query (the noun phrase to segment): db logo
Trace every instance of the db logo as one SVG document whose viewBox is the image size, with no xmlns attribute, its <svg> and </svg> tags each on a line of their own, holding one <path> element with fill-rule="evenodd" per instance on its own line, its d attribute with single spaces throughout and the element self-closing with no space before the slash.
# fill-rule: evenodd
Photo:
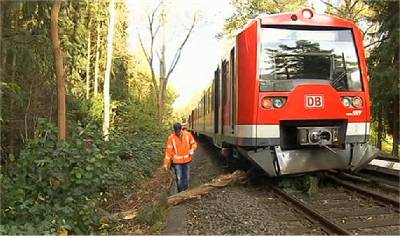
<svg viewBox="0 0 400 236">
<path fill-rule="evenodd" d="M 308 108 L 323 108 L 324 104 L 324 100 L 322 95 L 306 95 L 305 98 L 305 107 Z"/>
</svg>

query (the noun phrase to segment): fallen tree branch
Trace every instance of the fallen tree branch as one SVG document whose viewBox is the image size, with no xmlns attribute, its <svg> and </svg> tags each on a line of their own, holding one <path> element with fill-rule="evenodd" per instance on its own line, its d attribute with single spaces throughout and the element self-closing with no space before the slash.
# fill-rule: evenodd
<svg viewBox="0 0 400 236">
<path fill-rule="evenodd" d="M 206 194 L 215 189 L 223 187 L 246 180 L 246 173 L 242 171 L 236 171 L 231 174 L 221 175 L 215 178 L 210 182 L 199 186 L 189 190 L 178 193 L 169 197 L 168 198 L 168 204 L 172 206 L 177 205 L 185 201 L 196 198 L 200 198 L 201 196 Z"/>
<path fill-rule="evenodd" d="M 215 178 L 209 182 L 201 185 L 192 189 L 178 193 L 169 197 L 167 201 L 169 206 L 174 206 L 191 199 L 199 198 L 204 195 L 216 189 L 228 186 L 237 183 L 244 183 L 247 179 L 246 173 L 242 171 L 236 171 L 230 174 L 221 175 Z M 130 210 L 113 214 L 105 218 L 113 219 L 117 218 L 127 220 L 131 220 L 137 217 L 139 209 Z"/>
</svg>

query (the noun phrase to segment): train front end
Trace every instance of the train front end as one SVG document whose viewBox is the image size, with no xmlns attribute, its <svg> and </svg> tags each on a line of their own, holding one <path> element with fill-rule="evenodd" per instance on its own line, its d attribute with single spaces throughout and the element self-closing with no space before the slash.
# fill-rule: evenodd
<svg viewBox="0 0 400 236">
<path fill-rule="evenodd" d="M 368 144 L 370 132 L 370 100 L 366 66 L 360 30 L 352 23 L 329 15 L 316 15 L 310 10 L 306 9 L 296 14 L 284 14 L 262 18 L 259 23 L 257 37 L 258 45 L 257 64 L 258 90 L 256 122 L 256 146 L 265 148 L 247 152 L 249 157 L 272 176 L 300 173 L 329 169 L 356 169 L 368 163 L 373 157 L 375 151 Z"/>
</svg>

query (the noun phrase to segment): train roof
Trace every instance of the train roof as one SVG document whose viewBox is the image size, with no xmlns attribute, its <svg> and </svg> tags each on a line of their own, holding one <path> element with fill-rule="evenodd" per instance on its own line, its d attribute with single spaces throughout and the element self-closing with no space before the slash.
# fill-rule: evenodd
<svg viewBox="0 0 400 236">
<path fill-rule="evenodd" d="M 355 27 L 358 28 L 356 24 L 351 21 L 331 15 L 322 13 L 320 15 L 309 8 L 305 8 L 295 12 L 280 13 L 274 14 L 269 14 L 263 13 L 248 21 L 245 26 L 240 29 L 234 34 L 237 35 L 244 31 L 251 25 L 255 22 L 259 21 L 261 25 L 275 25 L 298 26 L 321 26 L 334 27 L 351 28 Z"/>
<path fill-rule="evenodd" d="M 349 28 L 358 27 L 354 23 L 348 20 L 335 16 L 322 13 L 323 14 L 318 14 L 308 7 L 297 12 L 289 13 L 283 13 L 268 15 L 262 14 L 255 18 L 260 20 L 261 25 L 291 25 L 312 26 L 317 26 L 340 27 Z"/>
<path fill-rule="evenodd" d="M 243 32 L 255 22 L 259 21 L 261 25 L 274 25 L 297 26 L 331 27 L 346 28 L 358 28 L 356 24 L 351 21 L 331 15 L 322 13 L 320 14 L 317 13 L 310 8 L 304 8 L 296 12 L 288 12 L 284 13 L 268 14 L 264 13 L 260 14 L 254 18 L 249 20 L 243 27 L 236 31 L 233 38 L 227 39 L 224 45 L 224 50 L 223 54 L 222 59 L 229 57 L 229 52 L 235 45 L 236 39 L 235 41 L 236 36 Z"/>
</svg>

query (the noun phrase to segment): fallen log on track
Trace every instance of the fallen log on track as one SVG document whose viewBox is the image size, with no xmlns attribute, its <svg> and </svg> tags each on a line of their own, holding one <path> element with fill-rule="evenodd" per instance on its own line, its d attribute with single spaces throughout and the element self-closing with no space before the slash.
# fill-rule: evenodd
<svg viewBox="0 0 400 236">
<path fill-rule="evenodd" d="M 213 190 L 227 186 L 235 183 L 242 182 L 246 180 L 246 173 L 242 171 L 236 171 L 230 174 L 222 175 L 215 178 L 208 183 L 206 183 L 192 189 L 187 190 L 168 197 L 168 204 L 172 206 L 177 205 L 185 201 L 196 198 L 200 198 L 201 196 L 206 194 Z"/>
<path fill-rule="evenodd" d="M 236 183 L 241 183 L 246 182 L 247 178 L 247 174 L 243 171 L 238 170 L 230 174 L 221 175 L 215 178 L 209 182 L 201 185 L 192 189 L 187 190 L 173 195 L 168 197 L 167 201 L 169 206 L 174 206 L 191 199 L 199 199 L 203 195 L 207 194 L 212 191 L 216 189 L 222 188 Z M 138 209 L 133 209 L 135 210 L 130 210 L 113 214 L 113 217 L 120 218 L 127 220 L 130 220 L 136 218 Z"/>
</svg>

